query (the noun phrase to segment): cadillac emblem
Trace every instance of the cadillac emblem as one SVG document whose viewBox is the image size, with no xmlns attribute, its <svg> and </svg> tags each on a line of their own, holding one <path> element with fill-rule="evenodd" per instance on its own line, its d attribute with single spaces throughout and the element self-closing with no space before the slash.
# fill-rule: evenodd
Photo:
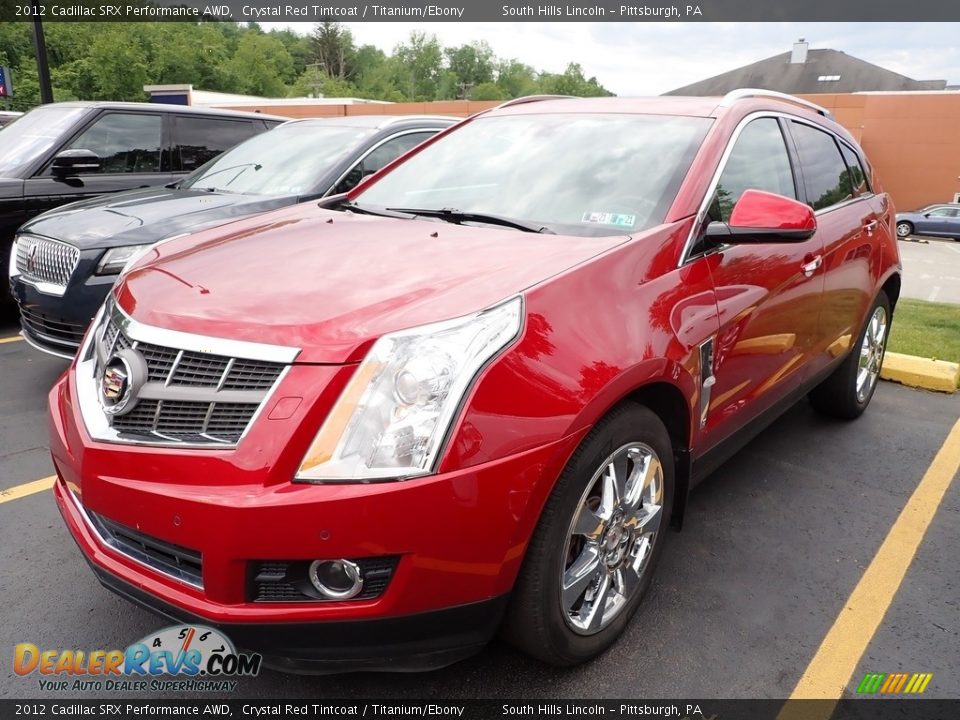
<svg viewBox="0 0 960 720">
<path fill-rule="evenodd" d="M 108 415 L 117 416 L 130 411 L 136 405 L 138 392 L 147 376 L 146 360 L 135 350 L 129 347 L 111 356 L 104 367 L 100 378 L 99 397 L 102 408 Z"/>
</svg>

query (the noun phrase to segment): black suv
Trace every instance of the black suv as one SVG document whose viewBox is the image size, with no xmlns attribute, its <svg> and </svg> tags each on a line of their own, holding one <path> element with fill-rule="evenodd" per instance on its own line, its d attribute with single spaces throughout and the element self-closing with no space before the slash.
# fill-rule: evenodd
<svg viewBox="0 0 960 720">
<path fill-rule="evenodd" d="M 10 289 L 19 306 L 24 339 L 42 351 L 65 357 L 72 357 L 88 325 L 124 267 L 159 242 L 277 208 L 348 191 L 366 177 L 455 122 L 455 118 L 416 116 L 358 116 L 290 121 L 269 132 L 243 142 L 176 183 L 96 198 L 53 210 L 31 220 L 19 229 L 10 259 Z"/>
<path fill-rule="evenodd" d="M 285 118 L 248 113 L 146 103 L 65 102 L 39 106 L 0 131 L 0 257 L 7 258 L 16 229 L 31 217 L 54 207 L 103 194 L 171 183 L 238 143 L 284 122 Z"/>
</svg>

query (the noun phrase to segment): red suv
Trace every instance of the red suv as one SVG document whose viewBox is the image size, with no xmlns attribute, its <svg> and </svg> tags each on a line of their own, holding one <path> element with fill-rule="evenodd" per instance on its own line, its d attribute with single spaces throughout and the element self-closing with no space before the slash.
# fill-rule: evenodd
<svg viewBox="0 0 960 720">
<path fill-rule="evenodd" d="M 161 244 L 123 276 L 92 326 L 73 365 L 50 394 L 56 500 L 71 532 L 105 586 L 165 616 L 219 627 L 241 647 L 261 651 L 275 667 L 316 671 L 440 667 L 479 650 L 497 630 L 528 654 L 564 666 L 599 654 L 621 634 L 648 587 L 671 524 L 679 527 L 690 487 L 804 394 L 825 414 L 852 419 L 864 411 L 874 391 L 901 279 L 891 205 L 857 143 L 826 111 L 796 98 L 742 90 L 723 98 L 585 99 L 527 98 L 481 113 L 436 136 L 345 196 L 261 215 Z"/>
</svg>

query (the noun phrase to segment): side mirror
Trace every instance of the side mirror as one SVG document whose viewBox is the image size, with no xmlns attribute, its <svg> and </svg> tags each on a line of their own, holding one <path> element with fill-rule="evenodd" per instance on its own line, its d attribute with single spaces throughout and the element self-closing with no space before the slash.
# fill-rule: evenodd
<svg viewBox="0 0 960 720">
<path fill-rule="evenodd" d="M 928 218 L 933 214 L 930 212 L 928 212 L 923 214 L 923 217 Z"/>
<path fill-rule="evenodd" d="M 706 237 L 721 243 L 735 244 L 740 243 L 786 243 L 803 241 L 813 236 L 817 228 L 816 216 L 809 206 L 796 200 L 772 193 L 750 189 L 744 192 L 734 207 L 728 223 L 711 222 L 706 231 Z"/>
<path fill-rule="evenodd" d="M 69 149 L 61 152 L 54 157 L 51 168 L 55 176 L 68 177 L 86 173 L 97 172 L 101 166 L 100 158 L 94 152 L 84 149 Z"/>
</svg>

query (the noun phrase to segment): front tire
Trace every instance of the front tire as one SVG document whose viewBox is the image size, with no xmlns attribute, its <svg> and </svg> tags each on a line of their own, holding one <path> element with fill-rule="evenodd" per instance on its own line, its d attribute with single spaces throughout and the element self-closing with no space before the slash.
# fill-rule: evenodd
<svg viewBox="0 0 960 720">
<path fill-rule="evenodd" d="M 674 473 L 672 446 L 665 425 L 651 410 L 635 403 L 622 403 L 596 424 L 573 454 L 554 487 L 535 530 L 514 590 L 502 632 L 507 640 L 526 653 L 554 666 L 572 666 L 590 659 L 606 650 L 621 634 L 646 593 L 665 541 L 673 499 Z"/>
<path fill-rule="evenodd" d="M 885 352 L 891 319 L 890 303 L 885 293 L 881 291 L 872 305 L 857 342 L 839 367 L 822 383 L 810 393 L 809 398 L 814 408 L 823 414 L 842 419 L 854 419 L 860 416 L 869 404 L 875 391 Z"/>
<path fill-rule="evenodd" d="M 901 221 L 896 223 L 896 231 L 898 238 L 905 239 L 914 233 L 914 227 L 909 221 Z"/>
</svg>

